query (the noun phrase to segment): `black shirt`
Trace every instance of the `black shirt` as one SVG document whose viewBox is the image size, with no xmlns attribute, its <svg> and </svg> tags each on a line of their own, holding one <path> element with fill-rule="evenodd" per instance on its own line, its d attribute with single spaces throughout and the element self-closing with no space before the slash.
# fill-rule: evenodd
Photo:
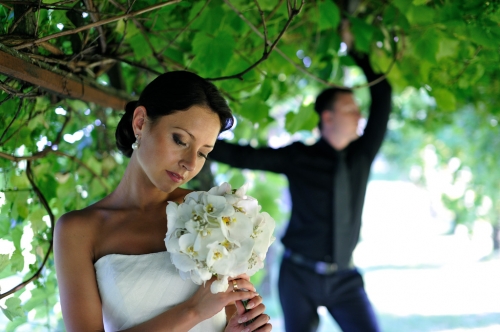
<svg viewBox="0 0 500 332">
<path fill-rule="evenodd" d="M 360 231 L 362 211 L 371 165 L 382 143 L 385 134 L 391 106 L 391 86 L 384 80 L 370 88 L 371 100 L 370 112 L 363 136 L 350 143 L 343 151 L 337 151 L 323 139 L 310 147 L 298 142 L 279 149 L 265 148 L 255 149 L 249 146 L 240 146 L 218 141 L 214 149 L 209 155 L 211 159 L 225 163 L 234 167 L 270 171 L 287 175 L 292 202 L 291 218 L 286 232 L 282 239 L 282 243 L 291 250 L 313 260 L 337 263 L 340 270 L 348 267 L 355 247 L 358 241 Z M 350 206 L 346 206 L 350 211 L 350 220 L 335 220 L 335 215 L 332 208 L 334 200 L 335 173 L 338 167 L 338 162 L 341 157 L 345 160 L 349 182 Z M 375 74 L 371 68 L 367 59 L 357 61 L 363 70 L 369 82 L 380 76 Z"/>
</svg>

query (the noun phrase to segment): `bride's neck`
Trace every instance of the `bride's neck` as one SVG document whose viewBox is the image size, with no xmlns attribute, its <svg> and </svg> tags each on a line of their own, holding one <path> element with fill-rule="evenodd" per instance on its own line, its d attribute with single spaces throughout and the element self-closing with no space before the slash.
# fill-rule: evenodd
<svg viewBox="0 0 500 332">
<path fill-rule="evenodd" d="M 116 202 L 120 205 L 130 208 L 137 208 L 143 210 L 148 210 L 159 206 L 163 207 L 173 193 L 166 193 L 158 189 L 149 179 L 139 166 L 134 158 L 132 158 L 129 163 L 123 176 L 119 184 L 110 196 Z"/>
</svg>

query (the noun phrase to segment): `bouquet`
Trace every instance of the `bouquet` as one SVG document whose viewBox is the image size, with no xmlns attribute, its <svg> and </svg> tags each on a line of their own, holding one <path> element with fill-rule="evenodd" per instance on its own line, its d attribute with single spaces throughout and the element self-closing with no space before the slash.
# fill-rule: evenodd
<svg viewBox="0 0 500 332">
<path fill-rule="evenodd" d="M 264 261 L 269 247 L 275 239 L 272 235 L 275 227 L 275 220 L 267 212 L 260 212 L 261 208 L 256 199 L 246 195 L 246 186 L 233 190 L 227 182 L 215 187 L 206 192 L 200 191 L 192 192 L 185 197 L 183 203 L 169 202 L 166 208 L 168 227 L 165 239 L 166 248 L 170 253 L 171 260 L 178 270 L 183 279 L 189 278 L 195 283 L 200 285 L 214 276 L 218 277 L 211 285 L 211 293 L 224 292 L 228 287 L 228 277 L 233 277 L 245 273 L 251 276 L 264 266 Z"/>
</svg>

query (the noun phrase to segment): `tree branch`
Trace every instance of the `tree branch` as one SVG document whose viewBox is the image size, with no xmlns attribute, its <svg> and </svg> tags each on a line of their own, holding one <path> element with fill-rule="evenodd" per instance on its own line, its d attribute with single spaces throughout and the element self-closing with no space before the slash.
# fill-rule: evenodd
<svg viewBox="0 0 500 332">
<path fill-rule="evenodd" d="M 121 15 L 106 19 L 83 26 L 74 29 L 63 31 L 32 41 L 13 47 L 17 50 L 22 49 L 28 47 L 35 46 L 43 42 L 59 37 L 73 34 L 110 23 L 115 22 L 121 19 L 127 19 L 139 15 L 170 5 L 180 2 L 182 0 L 170 0 L 170 1 L 162 3 L 147 7 L 138 11 L 126 14 Z"/>
<path fill-rule="evenodd" d="M 305 0 L 302 0 L 301 4 L 299 8 L 294 7 L 291 11 L 290 16 L 281 32 L 275 40 L 270 46 L 268 51 L 265 50 L 262 56 L 259 60 L 249 67 L 241 72 L 237 74 L 215 78 L 207 78 L 207 80 L 213 81 L 217 81 L 230 79 L 237 78 L 241 80 L 243 79 L 242 76 L 254 68 L 267 59 L 271 52 L 275 49 L 277 44 L 289 26 L 291 22 L 300 12 L 304 5 Z M 263 36 L 243 15 L 240 11 L 239 11 L 231 4 L 229 0 L 223 0 L 229 7 L 239 15 L 242 19 L 253 27 L 259 34 L 265 41 L 267 37 Z M 270 40 L 266 42 L 270 45 Z"/>
<path fill-rule="evenodd" d="M 49 247 L 41 264 L 37 271 L 29 278 L 19 284 L 8 291 L 4 293 L 0 294 L 0 299 L 10 295 L 22 289 L 32 282 L 40 277 L 42 271 L 45 266 L 52 251 L 53 247 L 53 235 L 54 231 L 55 219 L 54 215 L 46 199 L 41 191 L 36 184 L 34 180 L 31 165 L 31 161 L 27 161 L 26 171 L 27 177 L 32 187 L 40 202 L 47 212 L 50 218 L 50 222 L 51 236 L 49 240 Z"/>
</svg>

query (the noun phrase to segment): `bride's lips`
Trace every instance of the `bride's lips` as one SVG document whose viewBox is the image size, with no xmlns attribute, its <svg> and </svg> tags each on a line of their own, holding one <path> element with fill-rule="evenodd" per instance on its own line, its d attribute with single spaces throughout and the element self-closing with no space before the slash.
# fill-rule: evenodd
<svg viewBox="0 0 500 332">
<path fill-rule="evenodd" d="M 183 181 L 184 179 L 185 178 L 176 173 L 168 171 L 166 171 L 169 176 L 174 182 L 179 183 Z"/>
</svg>

